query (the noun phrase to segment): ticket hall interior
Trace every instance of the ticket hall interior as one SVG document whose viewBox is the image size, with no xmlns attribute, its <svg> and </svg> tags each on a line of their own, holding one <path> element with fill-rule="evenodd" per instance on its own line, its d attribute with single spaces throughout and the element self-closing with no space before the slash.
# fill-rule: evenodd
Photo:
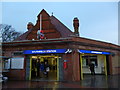
<svg viewBox="0 0 120 90">
<path fill-rule="evenodd" d="M 31 74 L 30 72 L 31 76 L 30 79 L 33 80 L 57 80 L 58 78 L 58 71 L 57 73 L 58 69 L 58 56 L 42 56 L 38 55 L 40 56 L 32 56 L 31 59 L 31 67 L 30 65 L 31 71 L 30 70 Z M 48 73 L 48 75 L 47 77 L 44 73 L 46 72 L 40 72 L 39 68 L 40 68 L 39 64 L 46 64 L 44 63 L 48 63 L 50 70 Z"/>
</svg>

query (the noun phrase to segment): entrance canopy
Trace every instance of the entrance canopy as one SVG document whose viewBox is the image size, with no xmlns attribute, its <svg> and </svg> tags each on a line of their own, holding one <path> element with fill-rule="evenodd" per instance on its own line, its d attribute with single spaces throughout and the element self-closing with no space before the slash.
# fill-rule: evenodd
<svg viewBox="0 0 120 90">
<path fill-rule="evenodd" d="M 103 54 L 110 55 L 112 53 L 108 52 L 97 51 L 85 50 L 78 50 L 79 53 L 83 53 L 96 54 Z"/>
<path fill-rule="evenodd" d="M 69 49 L 41 49 L 39 50 L 27 50 L 23 51 L 23 54 L 43 54 L 56 53 L 71 53 L 73 51 Z"/>
</svg>

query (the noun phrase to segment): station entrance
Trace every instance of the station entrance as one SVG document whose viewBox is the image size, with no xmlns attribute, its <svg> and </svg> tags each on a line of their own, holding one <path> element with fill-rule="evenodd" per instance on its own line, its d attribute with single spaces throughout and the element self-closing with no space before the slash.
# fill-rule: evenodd
<svg viewBox="0 0 120 90">
<path fill-rule="evenodd" d="M 109 62 L 109 58 L 108 58 L 111 53 L 109 52 L 96 51 L 84 50 L 79 50 L 80 56 L 80 66 L 81 74 L 80 72 L 81 76 L 81 80 L 83 80 L 83 75 L 86 74 L 96 75 L 97 74 L 102 74 L 107 76 L 110 72 L 109 67 L 110 67 Z"/>
<path fill-rule="evenodd" d="M 31 57 L 30 68 L 30 80 L 37 81 L 58 81 L 59 73 L 58 66 L 59 68 L 58 64 L 59 66 L 58 61 L 58 56 L 33 56 Z"/>
<path fill-rule="evenodd" d="M 80 58 L 81 65 L 81 72 L 82 70 L 81 75 L 81 79 L 83 79 L 83 75 L 87 74 L 91 74 L 90 68 L 89 64 L 91 63 L 95 65 L 94 66 L 95 74 L 100 74 L 101 75 L 102 74 L 107 76 L 108 72 L 107 73 L 108 69 L 107 71 L 108 67 L 107 66 L 109 65 L 108 60 L 106 58 L 107 56 L 106 55 L 92 54 L 82 54 L 80 55 L 81 59 Z"/>
</svg>

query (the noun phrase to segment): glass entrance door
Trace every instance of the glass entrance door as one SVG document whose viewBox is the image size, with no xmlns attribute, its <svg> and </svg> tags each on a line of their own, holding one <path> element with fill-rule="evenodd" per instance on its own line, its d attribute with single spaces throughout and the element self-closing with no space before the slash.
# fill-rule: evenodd
<svg viewBox="0 0 120 90">
<path fill-rule="evenodd" d="M 39 81 L 44 80 L 42 81 L 49 80 L 47 81 L 52 80 L 53 82 L 53 80 L 57 81 L 59 76 L 57 75 L 59 75 L 58 72 L 59 74 L 58 70 L 59 72 L 58 67 L 59 67 L 58 64 L 59 66 L 58 61 L 58 56 L 33 56 L 35 57 L 31 57 L 31 80 L 34 80 Z"/>
</svg>

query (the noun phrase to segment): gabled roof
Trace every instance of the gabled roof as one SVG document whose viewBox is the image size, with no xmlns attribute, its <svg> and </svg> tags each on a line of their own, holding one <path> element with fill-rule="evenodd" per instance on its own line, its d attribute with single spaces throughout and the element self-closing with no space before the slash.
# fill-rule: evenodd
<svg viewBox="0 0 120 90">
<path fill-rule="evenodd" d="M 50 16 L 49 15 L 44 9 L 40 12 L 40 14 L 39 13 L 37 17 L 39 17 L 39 15 L 43 13 L 46 13 L 48 15 L 50 20 L 50 21 L 56 29 L 61 35 L 60 39 L 61 38 L 65 38 L 71 35 L 74 35 L 74 33 L 69 29 L 61 22 L 54 16 Z M 28 40 L 27 39 L 27 37 L 31 31 L 34 30 L 36 30 L 34 26 L 33 29 L 31 30 L 29 30 L 20 36 L 16 39 L 14 41 Z"/>
</svg>

